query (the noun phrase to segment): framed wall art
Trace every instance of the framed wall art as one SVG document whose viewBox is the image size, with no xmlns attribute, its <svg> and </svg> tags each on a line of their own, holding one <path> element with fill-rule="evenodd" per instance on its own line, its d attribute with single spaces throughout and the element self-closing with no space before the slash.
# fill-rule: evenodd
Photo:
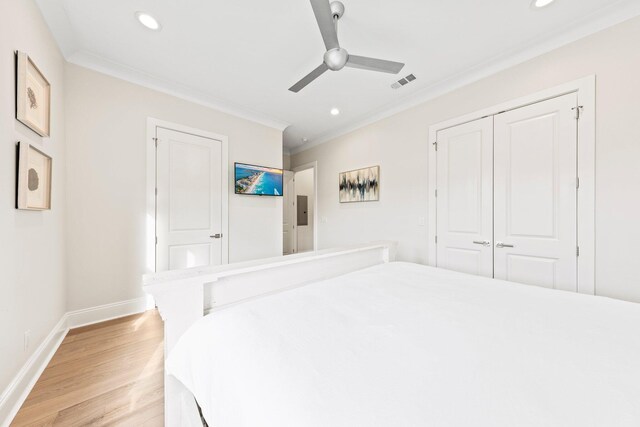
<svg viewBox="0 0 640 427">
<path fill-rule="evenodd" d="M 373 166 L 351 171 L 343 172 L 339 174 L 339 199 L 340 203 L 362 202 L 375 201 L 379 201 L 380 181 L 380 166 Z"/>
<path fill-rule="evenodd" d="M 36 147 L 28 143 L 20 142 L 18 146 L 16 209 L 35 210 L 51 210 L 52 158 Z"/>
<path fill-rule="evenodd" d="M 50 103 L 51 89 L 50 84 L 31 59 L 27 54 L 19 51 L 16 54 L 16 118 L 39 135 L 44 137 L 50 135 Z"/>
</svg>

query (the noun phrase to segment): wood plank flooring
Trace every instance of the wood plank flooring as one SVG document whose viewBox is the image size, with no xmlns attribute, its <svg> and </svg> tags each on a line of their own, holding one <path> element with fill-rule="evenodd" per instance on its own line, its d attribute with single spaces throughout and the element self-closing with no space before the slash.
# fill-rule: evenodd
<svg viewBox="0 0 640 427">
<path fill-rule="evenodd" d="M 156 310 L 140 314 L 71 330 L 39 379 L 11 425 L 17 426 L 163 426 L 163 324 Z"/>
</svg>

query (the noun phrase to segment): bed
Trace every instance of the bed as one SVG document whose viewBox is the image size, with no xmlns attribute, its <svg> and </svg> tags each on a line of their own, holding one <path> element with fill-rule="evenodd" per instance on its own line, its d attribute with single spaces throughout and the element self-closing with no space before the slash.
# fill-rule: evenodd
<svg viewBox="0 0 640 427">
<path fill-rule="evenodd" d="M 196 398 L 210 427 L 285 426 L 636 426 L 640 425 L 640 307 L 632 303 L 487 279 L 415 264 L 395 262 L 376 248 L 363 251 L 371 259 L 347 271 L 226 304 L 193 321 L 175 340 L 166 362 L 166 376 L 175 384 L 179 384 L 186 399 Z M 313 266 L 319 261 L 312 257 L 300 262 Z M 268 277 L 271 266 L 259 274 Z M 354 257 L 351 252 L 335 260 Z"/>
</svg>

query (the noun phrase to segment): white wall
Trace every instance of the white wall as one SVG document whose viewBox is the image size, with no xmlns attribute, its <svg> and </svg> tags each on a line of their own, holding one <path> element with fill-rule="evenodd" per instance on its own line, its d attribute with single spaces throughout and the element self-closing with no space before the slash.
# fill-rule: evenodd
<svg viewBox="0 0 640 427">
<path fill-rule="evenodd" d="M 295 186 L 296 200 L 298 195 L 303 195 L 308 197 L 308 226 L 300 226 L 296 224 L 297 248 L 297 252 L 303 252 L 312 251 L 314 248 L 313 236 L 314 237 L 314 181 L 313 183 L 314 172 L 313 168 L 294 173 L 295 175 Z"/>
<path fill-rule="evenodd" d="M 277 167 L 283 165 L 282 132 L 67 63 L 66 70 L 67 98 L 68 184 L 69 219 L 68 224 L 68 308 L 72 310 L 141 297 L 141 275 L 146 272 L 145 233 L 147 223 L 146 212 L 146 134 L 147 116 L 229 136 L 229 239 L 230 262 L 282 255 L 282 199 L 233 195 L 233 161 Z"/>
<path fill-rule="evenodd" d="M 318 193 L 319 243 L 322 248 L 348 243 L 384 239 L 399 240 L 399 259 L 427 263 L 427 228 L 418 224 L 427 214 L 427 170 L 428 128 L 432 124 L 593 74 L 597 75 L 596 242 L 596 294 L 640 302 L 640 283 L 637 272 L 637 264 L 640 253 L 640 200 L 636 188 L 640 182 L 640 102 L 640 17 L 628 21 L 420 105 L 318 146 L 292 156 L 292 167 L 318 160 Z M 381 201 L 376 203 L 338 204 L 337 177 L 339 172 L 377 164 L 381 165 Z"/>
<path fill-rule="evenodd" d="M 28 358 L 62 317 L 65 311 L 65 169 L 64 77 L 64 61 L 38 9 L 32 1 L 14 1 L 2 0 L 0 4 L 0 254 L 0 349 L 0 394 L 4 390 Z M 24 51 L 30 55 L 51 84 L 52 93 L 51 118 L 51 138 L 42 138 L 15 119 L 14 50 Z M 21 211 L 15 210 L 16 160 L 16 145 L 17 141 L 32 142 L 43 149 L 53 157 L 52 210 L 41 212 Z M 23 335 L 26 330 L 31 330 L 31 343 L 28 351 L 23 351 Z"/>
</svg>

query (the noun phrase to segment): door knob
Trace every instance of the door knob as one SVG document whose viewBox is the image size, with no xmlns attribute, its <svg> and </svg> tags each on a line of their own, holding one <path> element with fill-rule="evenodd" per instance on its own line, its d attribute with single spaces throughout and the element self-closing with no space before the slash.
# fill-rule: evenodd
<svg viewBox="0 0 640 427">
<path fill-rule="evenodd" d="M 218 239 L 222 238 L 222 234 L 221 233 L 217 233 L 217 234 L 210 235 L 210 238 L 217 239 Z"/>
<path fill-rule="evenodd" d="M 484 240 L 482 241 L 473 241 L 474 244 L 482 245 L 486 247 L 491 245 L 491 242 Z"/>
<path fill-rule="evenodd" d="M 515 246 L 513 245 L 505 244 L 501 242 L 497 242 L 496 245 L 497 248 L 512 248 Z"/>
</svg>

